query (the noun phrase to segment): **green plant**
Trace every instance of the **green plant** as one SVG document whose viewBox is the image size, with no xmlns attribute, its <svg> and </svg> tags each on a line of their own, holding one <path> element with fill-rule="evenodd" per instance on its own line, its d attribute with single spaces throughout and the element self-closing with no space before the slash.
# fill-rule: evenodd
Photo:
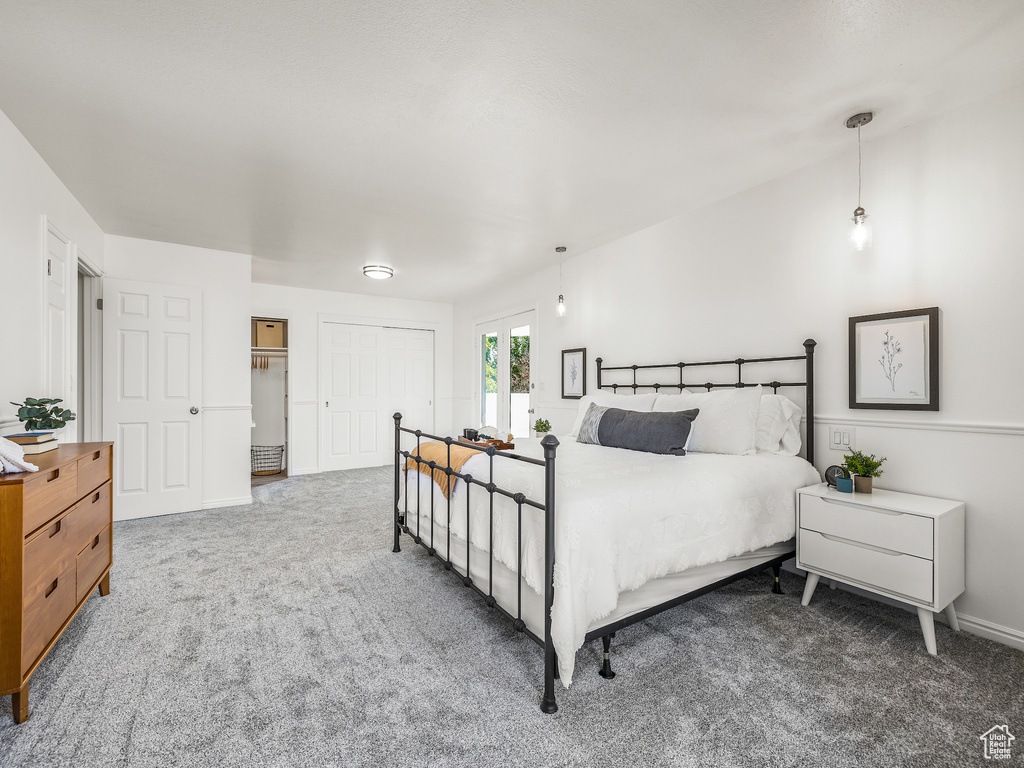
<svg viewBox="0 0 1024 768">
<path fill-rule="evenodd" d="M 11 402 L 12 405 L 18 406 L 18 419 L 24 423 L 27 430 L 56 430 L 64 427 L 66 423 L 75 419 L 75 415 L 69 409 L 63 409 L 58 405 L 63 400 L 50 398 L 26 398 L 24 403 Z"/>
<path fill-rule="evenodd" d="M 534 425 L 534 430 L 537 432 L 548 432 L 552 429 L 549 421 L 542 418 L 538 418 Z"/>
<path fill-rule="evenodd" d="M 849 454 L 845 455 L 843 465 L 846 470 L 852 475 L 857 475 L 867 477 L 878 477 L 882 475 L 881 464 L 886 461 L 886 456 L 879 459 L 872 454 L 868 456 L 860 451 L 854 451 Z"/>
</svg>

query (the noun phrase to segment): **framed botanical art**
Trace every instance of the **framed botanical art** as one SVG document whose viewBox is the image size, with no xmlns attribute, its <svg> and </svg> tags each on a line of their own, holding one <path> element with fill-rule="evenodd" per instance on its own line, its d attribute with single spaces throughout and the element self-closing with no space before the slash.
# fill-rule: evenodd
<svg viewBox="0 0 1024 768">
<path fill-rule="evenodd" d="M 928 308 L 853 317 L 849 319 L 849 405 L 850 409 L 939 410 L 939 308 Z"/>
<path fill-rule="evenodd" d="M 586 393 L 586 352 L 585 348 L 562 350 L 562 399 L 581 399 Z"/>
</svg>

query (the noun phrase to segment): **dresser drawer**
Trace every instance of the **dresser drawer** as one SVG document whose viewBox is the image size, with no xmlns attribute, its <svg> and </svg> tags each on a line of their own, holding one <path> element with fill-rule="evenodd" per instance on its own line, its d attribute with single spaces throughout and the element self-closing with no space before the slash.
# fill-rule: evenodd
<svg viewBox="0 0 1024 768">
<path fill-rule="evenodd" d="M 22 675 L 34 663 L 43 649 L 47 645 L 77 606 L 76 592 L 75 563 L 70 563 L 58 574 L 30 601 L 26 602 L 24 611 L 22 657 Z"/>
<path fill-rule="evenodd" d="M 78 509 L 77 505 L 69 512 L 36 533 L 24 546 L 24 560 L 23 583 L 24 601 L 29 602 L 51 585 L 54 579 L 69 566 L 74 566 L 79 549 L 75 549 L 78 539 L 74 516 Z"/>
<path fill-rule="evenodd" d="M 77 557 L 77 602 L 85 598 L 92 589 L 102 573 L 111 563 L 111 526 L 109 525 L 93 537 Z"/>
<path fill-rule="evenodd" d="M 92 543 L 95 536 L 111 523 L 111 482 L 106 483 L 88 495 L 77 504 L 71 514 L 75 518 L 72 522 L 74 540 L 71 542 L 72 554 L 76 555 Z"/>
<path fill-rule="evenodd" d="M 800 498 L 800 527 L 835 536 L 929 559 L 933 558 L 933 521 L 930 517 L 878 509 L 850 503 L 803 494 Z"/>
<path fill-rule="evenodd" d="M 73 463 L 41 473 L 43 477 L 35 478 L 25 485 L 23 500 L 24 535 L 26 536 L 79 500 L 77 466 Z"/>
<path fill-rule="evenodd" d="M 798 533 L 798 567 L 830 573 L 842 580 L 846 579 L 929 604 L 933 601 L 933 562 L 907 554 L 868 548 L 851 541 L 838 540 L 814 531 L 802 529 Z"/>
<path fill-rule="evenodd" d="M 104 482 L 110 478 L 110 464 L 111 447 L 107 446 L 91 453 L 87 456 L 78 460 L 77 464 L 78 482 L 78 499 L 98 487 Z"/>
</svg>

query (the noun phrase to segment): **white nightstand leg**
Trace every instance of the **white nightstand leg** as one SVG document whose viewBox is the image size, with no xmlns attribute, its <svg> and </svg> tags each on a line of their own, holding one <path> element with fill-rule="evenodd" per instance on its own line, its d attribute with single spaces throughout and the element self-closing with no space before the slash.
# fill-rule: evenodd
<svg viewBox="0 0 1024 768">
<path fill-rule="evenodd" d="M 801 603 L 803 607 L 808 605 L 820 578 L 818 574 L 808 572 L 805 585 Z"/>
<path fill-rule="evenodd" d="M 950 627 L 954 631 L 959 632 L 960 628 L 959 624 L 953 603 L 951 602 L 944 610 L 946 617 Z"/>
<path fill-rule="evenodd" d="M 937 655 L 937 651 L 934 627 L 933 612 L 925 608 L 918 607 L 917 610 L 921 627 L 923 634 L 927 651 L 932 655 Z"/>
</svg>

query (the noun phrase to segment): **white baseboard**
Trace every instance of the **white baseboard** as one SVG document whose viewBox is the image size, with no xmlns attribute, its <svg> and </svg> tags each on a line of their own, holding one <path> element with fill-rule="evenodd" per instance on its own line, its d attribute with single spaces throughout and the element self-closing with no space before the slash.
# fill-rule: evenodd
<svg viewBox="0 0 1024 768">
<path fill-rule="evenodd" d="M 288 469 L 288 473 L 289 477 L 319 473 L 319 469 L 316 467 L 309 467 L 311 468 L 295 469 Z"/>
<path fill-rule="evenodd" d="M 204 501 L 202 505 L 202 509 L 206 509 L 237 506 L 252 504 L 253 500 L 251 495 L 241 497 L 218 499 Z"/>
<path fill-rule="evenodd" d="M 963 614 L 958 613 L 957 618 L 962 629 L 979 636 L 1019 649 L 1024 651 L 1024 632 Z"/>
</svg>

